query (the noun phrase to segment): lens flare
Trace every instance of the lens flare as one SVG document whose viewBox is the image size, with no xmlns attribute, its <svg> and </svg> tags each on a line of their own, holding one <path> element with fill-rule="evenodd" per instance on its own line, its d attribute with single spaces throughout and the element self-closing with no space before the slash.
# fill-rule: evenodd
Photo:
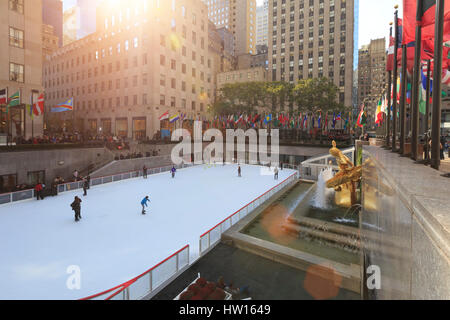
<svg viewBox="0 0 450 320">
<path fill-rule="evenodd" d="M 314 299 L 319 300 L 325 300 L 335 298 L 339 293 L 342 281 L 342 276 L 336 273 L 334 269 L 330 264 L 325 263 L 320 265 L 313 265 L 307 269 L 305 278 L 304 283 L 304 288 Z"/>
</svg>

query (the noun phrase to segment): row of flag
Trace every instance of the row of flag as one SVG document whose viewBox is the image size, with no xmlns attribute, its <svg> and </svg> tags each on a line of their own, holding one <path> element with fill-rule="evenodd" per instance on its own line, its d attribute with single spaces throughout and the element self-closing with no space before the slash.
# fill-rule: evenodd
<svg viewBox="0 0 450 320">
<path fill-rule="evenodd" d="M 160 116 L 159 120 L 161 121 L 168 120 L 170 124 L 179 121 L 183 122 L 185 120 L 192 121 L 197 120 L 202 121 L 206 121 L 208 127 L 223 128 L 236 128 L 236 126 L 242 125 L 248 127 L 261 127 L 272 123 L 275 128 L 317 128 L 321 128 L 323 127 L 328 128 L 329 122 L 327 113 L 324 120 L 321 113 L 317 115 L 308 113 L 304 114 L 300 113 L 296 115 L 292 115 L 281 113 L 275 115 L 271 114 L 264 115 L 258 114 L 251 115 L 247 114 L 217 116 L 212 120 L 206 120 L 205 118 L 197 117 L 197 118 L 181 113 L 182 114 L 176 113 L 170 117 L 168 110 Z M 350 112 L 345 120 L 341 112 L 338 113 L 334 112 L 332 118 L 330 116 L 330 121 L 332 128 L 336 127 L 337 121 L 346 121 L 343 125 L 344 129 L 348 129 L 350 122 L 351 114 Z"/>
<path fill-rule="evenodd" d="M 19 90 L 10 96 L 8 97 L 8 89 L 0 89 L 0 106 L 6 106 L 6 113 L 8 113 L 11 107 L 17 107 L 22 105 L 21 100 L 21 91 Z M 30 116 L 36 115 L 34 116 L 39 116 L 44 114 L 44 95 L 43 93 L 38 97 L 37 101 L 33 102 L 33 98 L 31 96 L 30 101 L 33 103 L 25 104 Z"/>
<path fill-rule="evenodd" d="M 19 90 L 10 96 L 8 96 L 8 89 L 0 89 L 0 106 L 6 106 L 6 113 L 8 113 L 10 108 L 25 105 L 27 109 L 30 116 L 40 116 L 44 114 L 44 93 L 42 93 L 38 96 L 37 101 L 33 101 L 33 96 L 30 97 L 31 104 L 23 104 L 21 101 L 21 91 Z M 58 112 L 73 111 L 73 97 L 67 101 L 51 108 L 51 112 L 58 113 Z"/>
<path fill-rule="evenodd" d="M 435 16 L 436 8 L 436 0 L 403 0 L 403 18 L 397 18 L 397 27 L 398 33 L 397 44 L 394 37 L 391 32 L 386 69 L 386 71 L 393 71 L 394 67 L 394 57 L 397 56 L 397 63 L 400 68 L 402 57 L 402 45 L 406 45 L 406 53 L 407 59 L 406 64 L 408 73 L 412 74 L 414 65 L 416 34 L 416 27 L 418 24 L 421 28 L 421 37 L 420 41 L 421 45 L 420 59 L 424 65 L 425 61 L 431 60 L 431 78 L 433 78 L 434 62 L 435 26 L 436 20 Z M 450 86 L 450 2 L 446 1 L 444 6 L 443 37 L 443 42 L 442 83 Z M 397 45 L 397 53 L 395 53 L 395 45 Z"/>
</svg>

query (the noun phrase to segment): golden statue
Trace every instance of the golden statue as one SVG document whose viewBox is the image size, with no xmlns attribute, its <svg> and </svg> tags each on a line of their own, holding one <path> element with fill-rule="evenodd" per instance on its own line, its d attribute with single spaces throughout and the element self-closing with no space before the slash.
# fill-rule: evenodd
<svg viewBox="0 0 450 320">
<path fill-rule="evenodd" d="M 335 157 L 340 171 L 331 179 L 326 184 L 327 188 L 332 188 L 336 191 L 335 196 L 335 201 L 338 206 L 349 208 L 357 203 L 356 188 L 356 183 L 361 179 L 362 173 L 362 166 L 355 167 L 348 157 L 343 154 L 336 146 L 336 142 L 332 142 L 333 147 L 330 150 L 330 154 Z"/>
</svg>

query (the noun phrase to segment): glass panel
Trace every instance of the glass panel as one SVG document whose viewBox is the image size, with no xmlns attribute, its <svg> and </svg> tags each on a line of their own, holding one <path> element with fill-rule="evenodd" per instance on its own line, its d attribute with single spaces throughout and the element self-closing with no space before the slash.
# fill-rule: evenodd
<svg viewBox="0 0 450 320">
<path fill-rule="evenodd" d="M 220 241 L 221 237 L 220 228 L 220 226 L 218 226 L 210 232 L 210 241 L 211 245 L 215 244 L 216 242 Z"/>
<path fill-rule="evenodd" d="M 131 173 L 124 173 L 126 174 L 122 174 L 122 179 L 129 179 L 131 177 Z"/>
<path fill-rule="evenodd" d="M 129 286 L 129 290 L 130 300 L 138 300 L 146 295 L 150 293 L 150 273 L 147 273 L 135 282 Z"/>
<path fill-rule="evenodd" d="M 113 181 L 118 181 L 122 180 L 122 175 L 117 175 L 113 176 Z"/>
<path fill-rule="evenodd" d="M 21 191 L 12 193 L 12 201 L 18 201 L 22 200 L 31 199 L 33 196 L 33 190 L 24 190 L 26 191 Z"/>
<path fill-rule="evenodd" d="M 91 180 L 91 185 L 94 186 L 102 184 L 102 178 L 96 178 Z"/>
<path fill-rule="evenodd" d="M 78 189 L 78 182 L 72 182 L 74 183 L 70 183 L 66 185 L 66 187 L 67 191 L 71 190 L 75 190 Z"/>
<path fill-rule="evenodd" d="M 231 217 L 231 223 L 232 225 L 236 224 L 239 220 L 239 215 L 238 213 L 234 215 Z"/>
<path fill-rule="evenodd" d="M 10 194 L 2 194 L 4 195 L 0 195 L 0 204 L 2 204 L 9 203 L 10 201 Z"/>
<path fill-rule="evenodd" d="M 179 270 L 188 265 L 189 261 L 189 247 L 188 247 L 182 251 L 178 254 L 178 266 Z"/>
<path fill-rule="evenodd" d="M 154 290 L 163 283 L 176 273 L 176 256 L 175 256 L 160 265 L 152 271 L 152 286 L 153 290 Z"/>
<path fill-rule="evenodd" d="M 65 185 L 64 184 L 62 185 L 58 185 L 58 193 L 64 192 L 65 190 Z"/>
<path fill-rule="evenodd" d="M 103 183 L 108 183 L 112 182 L 112 177 L 110 176 L 108 177 L 104 177 L 103 179 Z"/>
<path fill-rule="evenodd" d="M 201 254 L 207 250 L 208 250 L 209 246 L 208 245 L 208 234 L 207 234 L 200 239 L 201 245 L 201 252 L 200 252 Z"/>
</svg>

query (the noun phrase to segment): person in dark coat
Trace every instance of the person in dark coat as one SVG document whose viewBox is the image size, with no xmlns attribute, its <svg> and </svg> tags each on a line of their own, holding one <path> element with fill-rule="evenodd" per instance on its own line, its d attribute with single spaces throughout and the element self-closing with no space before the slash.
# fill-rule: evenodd
<svg viewBox="0 0 450 320">
<path fill-rule="evenodd" d="M 144 164 L 143 169 L 143 178 L 146 179 L 147 179 L 147 168 Z"/>
<path fill-rule="evenodd" d="M 84 178 L 83 181 L 83 190 L 84 192 L 83 196 L 86 196 L 87 194 L 87 189 L 89 188 L 89 184 L 86 178 Z"/>
<path fill-rule="evenodd" d="M 43 188 L 43 184 L 42 186 L 41 182 L 38 182 L 38 184 L 36 184 L 35 189 L 34 187 L 37 199 L 38 200 L 42 200 L 44 199 L 42 195 Z"/>
<path fill-rule="evenodd" d="M 176 170 L 177 169 L 173 166 L 171 170 L 172 174 L 172 178 L 176 177 L 175 176 Z"/>
<path fill-rule="evenodd" d="M 242 167 L 238 166 L 238 177 L 241 177 L 241 168 Z"/>
<path fill-rule="evenodd" d="M 75 221 L 77 222 L 82 218 L 81 215 L 81 204 L 82 200 L 77 196 L 76 195 L 73 202 L 71 205 L 72 209 L 75 213 Z"/>
<path fill-rule="evenodd" d="M 91 178 L 89 174 L 86 179 L 87 181 L 87 188 L 89 191 L 90 188 L 90 184 Z"/>
</svg>

